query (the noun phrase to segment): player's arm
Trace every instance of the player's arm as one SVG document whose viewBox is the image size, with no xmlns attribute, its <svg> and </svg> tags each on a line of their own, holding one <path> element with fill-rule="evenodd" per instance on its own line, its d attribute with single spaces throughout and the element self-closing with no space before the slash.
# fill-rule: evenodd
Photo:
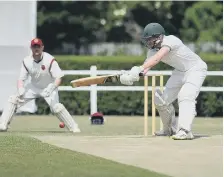
<svg viewBox="0 0 224 177">
<path fill-rule="evenodd" d="M 58 62 L 54 60 L 52 63 L 52 65 L 50 69 L 50 72 L 52 76 L 55 80 L 54 83 L 56 87 L 60 86 L 62 81 L 62 78 L 64 75 L 58 63 L 56 63 Z"/>
<path fill-rule="evenodd" d="M 54 77 L 54 82 L 49 84 L 43 91 L 41 94 L 42 97 L 46 97 L 50 96 L 51 93 L 57 88 L 61 85 L 62 79 L 62 78 L 64 75 L 57 62 L 53 59 L 50 66 L 49 71 L 52 77 L 53 79 Z"/>
<path fill-rule="evenodd" d="M 29 74 L 28 70 L 24 62 L 24 60 L 21 66 L 19 77 L 17 83 L 17 85 L 19 96 L 22 96 L 25 92 L 24 83 L 27 79 Z"/>
<path fill-rule="evenodd" d="M 136 66 L 132 67 L 130 71 L 129 70 L 129 74 L 132 76 L 132 80 L 134 81 L 138 81 L 139 79 L 139 73 L 145 72 L 144 73 L 144 74 L 149 70 L 160 62 L 164 56 L 165 56 L 169 53 L 170 49 L 168 46 L 164 46 L 156 53 L 145 61 L 147 62 L 145 62 L 140 66 Z"/>
<path fill-rule="evenodd" d="M 148 50 L 146 59 L 144 60 L 143 64 L 144 64 L 154 55 L 155 55 L 156 52 L 153 50 Z M 146 70 L 145 68 L 143 72 L 142 70 L 143 75 L 144 75 L 149 71 L 148 67 Z"/>
<path fill-rule="evenodd" d="M 60 78 L 56 78 L 54 83 L 56 86 L 57 87 L 61 85 L 62 79 Z"/>
<path fill-rule="evenodd" d="M 149 70 L 160 62 L 162 58 L 168 54 L 170 50 L 171 49 L 167 46 L 163 46 L 156 54 L 152 56 L 148 59 L 147 60 L 142 66 L 141 65 L 142 70 Z"/>
</svg>

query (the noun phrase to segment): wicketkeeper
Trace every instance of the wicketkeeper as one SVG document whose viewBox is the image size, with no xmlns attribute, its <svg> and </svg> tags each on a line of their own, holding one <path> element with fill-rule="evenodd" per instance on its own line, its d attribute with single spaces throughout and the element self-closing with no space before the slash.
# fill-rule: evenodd
<svg viewBox="0 0 224 177">
<path fill-rule="evenodd" d="M 58 64 L 52 55 L 48 53 L 43 51 L 44 47 L 42 40 L 38 38 L 36 38 L 31 41 L 31 46 L 32 54 L 24 58 L 21 68 L 17 86 L 18 90 L 16 94 L 9 97 L 8 102 L 6 106 L 3 111 L 0 121 L 0 131 L 7 131 L 8 125 L 11 121 L 14 114 L 17 108 L 25 104 L 33 99 L 40 97 L 43 97 L 49 106 L 52 112 L 59 120 L 65 124 L 69 131 L 74 132 L 81 132 L 77 124 L 64 106 L 64 105 L 59 102 L 58 87 L 61 84 L 62 78 L 64 75 Z M 23 84 L 28 78 L 29 75 L 31 77 L 31 81 L 26 85 Z"/>
<path fill-rule="evenodd" d="M 165 30 L 160 24 L 156 23 L 149 23 L 144 29 L 143 34 L 141 39 L 145 46 L 149 49 L 148 51 L 147 58 L 144 63 L 140 66 L 136 66 L 132 67 L 130 71 L 127 71 L 122 74 L 120 78 L 121 83 L 127 85 L 132 85 L 134 81 L 139 81 L 139 73 L 145 73 L 160 62 L 166 63 L 167 64 L 174 68 L 171 76 L 165 85 L 165 89 L 163 93 L 159 90 L 156 90 L 155 95 L 155 106 L 158 111 L 162 121 L 164 129 L 161 131 L 155 132 L 155 135 L 160 136 L 172 136 L 173 139 L 183 140 L 188 139 L 193 139 L 193 135 L 191 131 L 191 126 L 194 119 L 196 115 L 196 99 L 198 96 L 201 87 L 206 77 L 207 73 L 207 65 L 198 55 L 193 52 L 177 37 L 173 35 L 165 35 Z M 179 112 L 179 116 L 177 119 L 175 116 L 175 110 L 172 103 L 178 98 Z"/>
</svg>

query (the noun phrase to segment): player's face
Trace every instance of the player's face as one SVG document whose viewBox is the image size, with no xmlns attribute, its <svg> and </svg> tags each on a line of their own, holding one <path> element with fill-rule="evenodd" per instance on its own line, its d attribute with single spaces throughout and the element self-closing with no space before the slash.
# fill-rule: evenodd
<svg viewBox="0 0 224 177">
<path fill-rule="evenodd" d="M 155 44 L 158 39 L 157 37 L 150 37 L 145 40 L 145 44 L 148 48 L 152 48 L 155 47 Z"/>
<path fill-rule="evenodd" d="M 35 45 L 31 47 L 32 52 L 34 56 L 40 56 L 42 54 L 44 46 L 36 45 Z"/>
<path fill-rule="evenodd" d="M 151 36 L 153 37 L 149 37 L 144 39 L 143 38 L 145 46 L 149 48 L 150 49 L 157 47 L 158 47 L 158 45 L 161 41 L 161 37 L 159 36 Z"/>
</svg>

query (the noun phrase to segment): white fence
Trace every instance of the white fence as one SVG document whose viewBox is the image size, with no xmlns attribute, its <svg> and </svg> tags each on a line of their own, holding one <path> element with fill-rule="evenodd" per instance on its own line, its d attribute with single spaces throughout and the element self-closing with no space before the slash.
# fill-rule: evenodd
<svg viewBox="0 0 224 177">
<path fill-rule="evenodd" d="M 61 86 L 59 87 L 59 91 L 90 91 L 90 104 L 91 114 L 95 112 L 97 112 L 97 91 L 144 91 L 144 86 L 102 86 L 92 85 L 90 86 L 74 88 L 70 86 Z M 121 71 L 119 70 L 97 70 L 97 66 L 92 66 L 91 65 L 90 70 L 65 70 L 63 71 L 65 75 L 87 75 L 92 76 L 110 74 L 117 74 Z M 202 92 L 223 92 L 223 87 L 204 87 L 204 85 L 201 89 Z M 173 74 L 172 73 L 172 71 L 149 71 L 146 76 L 159 75 L 164 75 L 164 76 Z M 223 76 L 223 71 L 208 71 L 208 75 L 206 76 Z M 153 89 L 149 85 L 148 90 L 150 91 Z"/>
</svg>

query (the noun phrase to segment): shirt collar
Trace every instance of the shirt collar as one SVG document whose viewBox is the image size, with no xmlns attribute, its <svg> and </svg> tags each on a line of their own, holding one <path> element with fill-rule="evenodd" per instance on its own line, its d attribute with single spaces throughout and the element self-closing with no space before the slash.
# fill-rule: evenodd
<svg viewBox="0 0 224 177">
<path fill-rule="evenodd" d="M 33 57 L 34 62 L 36 63 L 40 63 L 43 59 L 43 52 L 40 58 L 42 59 L 39 60 L 35 60 Z"/>
</svg>

